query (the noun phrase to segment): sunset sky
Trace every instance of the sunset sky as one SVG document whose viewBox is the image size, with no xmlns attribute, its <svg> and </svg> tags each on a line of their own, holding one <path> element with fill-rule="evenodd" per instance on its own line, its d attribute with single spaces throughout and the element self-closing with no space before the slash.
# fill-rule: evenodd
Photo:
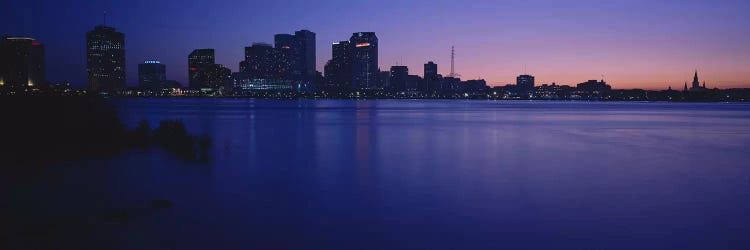
<svg viewBox="0 0 750 250">
<path fill-rule="evenodd" d="M 465 79 L 484 78 L 491 85 L 503 85 L 514 82 L 517 75 L 526 72 L 535 76 L 538 84 L 554 82 L 573 85 L 586 80 L 603 78 L 616 88 L 645 88 L 650 89 L 681 88 L 684 81 L 691 81 L 695 68 L 711 88 L 750 87 L 750 1 L 643 0 L 511 1 L 448 1 L 432 0 L 390 1 L 323 0 L 265 1 L 231 0 L 197 1 L 173 0 L 147 1 L 6 0 L 0 3 L 0 34 L 33 37 L 46 46 L 47 78 L 53 81 L 69 81 L 79 86 L 86 85 L 85 33 L 102 23 L 102 11 L 109 11 L 107 24 L 125 33 L 128 86 L 137 85 L 137 64 L 149 59 L 156 59 L 167 65 L 168 78 L 187 84 L 187 55 L 195 48 L 216 48 L 217 62 L 235 71 L 243 57 L 243 48 L 255 42 L 272 43 L 274 34 L 306 29 L 317 33 L 317 68 L 322 72 L 326 61 L 331 58 L 331 43 L 349 38 L 354 31 L 375 31 L 380 40 L 380 66 L 383 71 L 397 64 L 408 65 L 411 74 L 422 75 L 422 64 L 435 60 L 442 75 L 450 70 L 450 46 L 456 46 L 456 70 Z"/>
</svg>

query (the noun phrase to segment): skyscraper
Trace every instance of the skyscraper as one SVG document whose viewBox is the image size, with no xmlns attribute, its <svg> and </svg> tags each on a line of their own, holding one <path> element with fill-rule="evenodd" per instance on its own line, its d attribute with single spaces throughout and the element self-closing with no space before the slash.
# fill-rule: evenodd
<svg viewBox="0 0 750 250">
<path fill-rule="evenodd" d="M 125 38 L 123 33 L 115 31 L 115 28 L 104 26 L 97 26 L 94 30 L 87 32 L 87 67 L 89 83 L 89 90 L 93 92 L 111 92 L 123 89 L 126 85 Z"/>
<path fill-rule="evenodd" d="M 192 51 L 189 55 L 188 60 L 189 82 L 189 88 L 202 88 L 207 84 L 200 79 L 204 79 L 208 78 L 204 75 L 215 63 L 215 53 L 214 49 L 197 49 Z"/>
<path fill-rule="evenodd" d="M 138 66 L 139 87 L 145 89 L 159 89 L 165 84 L 166 80 L 166 65 L 162 64 L 158 61 L 154 60 L 148 60 Z"/>
<path fill-rule="evenodd" d="M 351 86 L 352 74 L 352 68 L 351 63 L 352 55 L 352 47 L 350 41 L 340 41 L 332 44 L 332 59 L 326 64 L 325 71 L 325 77 L 328 82 L 328 86 L 337 89 L 338 91 L 347 89 Z"/>
<path fill-rule="evenodd" d="M 534 76 L 528 75 L 521 75 L 517 77 L 517 80 L 516 85 L 518 92 L 518 94 L 527 96 L 532 94 L 534 90 L 535 80 L 534 81 Z"/>
<path fill-rule="evenodd" d="M 274 36 L 274 47 L 275 51 L 267 53 L 273 53 L 272 58 L 267 58 L 270 60 L 274 60 L 273 65 L 268 64 L 268 67 L 273 67 L 273 71 L 277 72 L 279 77 L 283 79 L 298 79 L 302 72 L 298 65 L 298 61 L 301 60 L 299 54 L 301 49 L 298 44 L 294 35 L 286 34 L 278 34 Z M 247 55 L 247 49 L 246 51 L 246 57 Z"/>
<path fill-rule="evenodd" d="M 299 71 L 302 76 L 304 80 L 313 81 L 316 77 L 317 72 L 316 67 L 316 34 L 308 30 L 301 30 L 295 32 L 295 39 L 297 43 L 298 49 L 298 55 L 297 66 L 295 71 Z"/>
<path fill-rule="evenodd" d="M 374 32 L 359 32 L 353 34 L 350 41 L 352 47 L 352 87 L 355 89 L 371 89 L 375 88 L 378 82 L 377 76 L 379 72 L 378 67 L 378 39 Z"/>
<path fill-rule="evenodd" d="M 274 46 L 277 51 L 278 68 L 282 74 L 282 79 L 288 79 L 309 81 L 313 81 L 316 77 L 316 34 L 308 30 L 298 30 L 293 35 L 289 34 L 278 34 L 274 36 Z"/>
<path fill-rule="evenodd" d="M 0 41 L 0 87 L 33 87 L 46 83 L 45 72 L 45 67 L 44 48 L 42 44 L 31 38 L 17 37 L 3 37 Z"/>
<path fill-rule="evenodd" d="M 429 63 L 424 64 L 424 73 L 423 73 L 425 85 L 426 89 L 424 90 L 431 92 L 436 92 L 438 89 L 438 65 L 431 61 L 427 62 Z"/>
<path fill-rule="evenodd" d="M 407 89 L 407 83 L 409 80 L 409 74 L 407 66 L 392 66 L 390 72 L 390 83 L 393 90 L 398 91 L 403 91 Z"/>
<path fill-rule="evenodd" d="M 269 44 L 261 43 L 256 43 L 249 47 L 245 47 L 245 59 L 246 65 L 245 69 L 250 79 L 282 79 L 286 77 L 286 70 L 282 68 L 287 66 L 285 61 L 279 60 L 281 51 L 274 48 Z"/>
</svg>

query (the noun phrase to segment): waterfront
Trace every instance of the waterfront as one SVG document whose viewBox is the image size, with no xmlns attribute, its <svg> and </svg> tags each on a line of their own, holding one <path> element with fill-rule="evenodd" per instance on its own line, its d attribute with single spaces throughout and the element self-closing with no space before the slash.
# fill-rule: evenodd
<svg viewBox="0 0 750 250">
<path fill-rule="evenodd" d="M 209 135 L 213 141 L 209 162 L 184 162 L 159 150 L 132 150 L 116 157 L 64 163 L 32 180 L 7 186 L 8 207 L 16 219 L 43 228 L 46 241 L 30 241 L 29 245 L 59 244 L 89 248 L 130 249 L 313 249 L 703 249 L 744 249 L 750 246 L 750 185 L 750 170 L 746 161 L 750 152 L 750 104 L 495 101 L 429 100 L 285 100 L 164 98 L 160 99 L 113 99 L 125 124 L 132 128 L 143 118 L 155 124 L 162 119 L 182 119 L 191 133 Z M 151 199 L 169 199 L 175 206 L 164 209 L 147 208 Z M 125 222 L 98 219 L 113 213 L 125 213 Z"/>
</svg>

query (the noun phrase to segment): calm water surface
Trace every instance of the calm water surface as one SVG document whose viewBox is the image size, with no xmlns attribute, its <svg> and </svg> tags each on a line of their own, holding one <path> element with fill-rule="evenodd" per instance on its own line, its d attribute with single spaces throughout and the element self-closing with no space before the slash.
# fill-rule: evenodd
<svg viewBox="0 0 750 250">
<path fill-rule="evenodd" d="M 208 163 L 182 162 L 158 149 L 127 152 L 114 158 L 67 163 L 55 173 L 18 188 L 33 195 L 20 200 L 30 221 L 64 217 L 68 222 L 48 230 L 60 230 L 47 243 L 115 249 L 750 249 L 750 104 L 720 104 L 451 101 L 384 100 L 366 101 L 340 100 L 131 99 L 114 101 L 130 128 L 145 118 L 155 126 L 161 119 L 183 119 L 192 133 L 210 135 L 214 143 Z M 97 215 L 115 212 L 127 213 L 127 223 L 98 222 Z M 152 209 L 147 203 L 154 198 L 174 201 L 172 209 Z"/>
</svg>

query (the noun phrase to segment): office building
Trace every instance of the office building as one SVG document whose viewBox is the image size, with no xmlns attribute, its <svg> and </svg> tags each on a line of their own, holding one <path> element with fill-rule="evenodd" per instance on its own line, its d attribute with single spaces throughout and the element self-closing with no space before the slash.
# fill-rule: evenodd
<svg viewBox="0 0 750 250">
<path fill-rule="evenodd" d="M 377 76 L 379 72 L 378 65 L 378 39 L 374 32 L 360 32 L 352 34 L 350 41 L 352 48 L 352 85 L 353 89 L 375 89 L 378 82 Z"/>
<path fill-rule="evenodd" d="M 340 91 L 349 89 L 351 85 L 352 75 L 352 68 L 351 64 L 352 56 L 352 47 L 350 41 L 340 41 L 332 44 L 332 59 L 326 64 L 325 71 L 325 76 L 327 83 L 330 88 L 334 88 Z"/>
<path fill-rule="evenodd" d="M 126 85 L 125 37 L 123 33 L 117 32 L 115 28 L 104 26 L 98 26 L 93 30 L 87 32 L 86 37 L 87 44 L 86 48 L 87 60 L 88 82 L 90 92 L 114 92 L 124 89 Z"/>
<path fill-rule="evenodd" d="M 424 64 L 424 70 L 423 74 L 424 78 L 424 86 L 425 84 L 423 91 L 430 92 L 435 92 L 437 91 L 439 87 L 438 78 L 438 65 L 431 61 L 427 62 L 429 63 Z"/>
<path fill-rule="evenodd" d="M 188 57 L 189 86 L 190 88 L 197 89 L 204 88 L 209 85 L 203 80 L 210 78 L 207 74 L 214 67 L 215 63 L 215 53 L 214 49 L 196 49 L 191 52 Z"/>
<path fill-rule="evenodd" d="M 0 41 L 0 87 L 36 87 L 40 85 L 46 84 L 45 71 L 45 63 L 44 48 L 42 44 L 32 38 L 18 37 L 3 37 Z"/>
<path fill-rule="evenodd" d="M 251 79 L 282 79 L 286 77 L 286 62 L 282 60 L 277 60 L 281 57 L 279 51 L 273 48 L 270 44 L 260 43 L 255 43 L 251 46 L 245 48 L 245 71 Z"/>
<path fill-rule="evenodd" d="M 524 96 L 529 96 L 533 94 L 534 90 L 535 81 L 534 76 L 528 75 L 521 75 L 517 77 L 516 86 L 519 95 Z"/>
<path fill-rule="evenodd" d="M 409 80 L 409 74 L 407 66 L 392 66 L 390 72 L 390 83 L 392 90 L 399 91 L 405 91 L 407 88 L 407 83 Z"/>
<path fill-rule="evenodd" d="M 314 82 L 317 73 L 316 68 L 316 33 L 307 30 L 296 31 L 294 35 L 288 34 L 278 34 L 274 36 L 274 46 L 276 50 L 277 70 L 281 79 L 294 80 L 310 82 Z"/>
<path fill-rule="evenodd" d="M 143 63 L 138 65 L 139 87 L 143 89 L 158 89 L 163 88 L 166 83 L 166 65 L 162 64 L 156 60 L 148 60 Z"/>
</svg>

